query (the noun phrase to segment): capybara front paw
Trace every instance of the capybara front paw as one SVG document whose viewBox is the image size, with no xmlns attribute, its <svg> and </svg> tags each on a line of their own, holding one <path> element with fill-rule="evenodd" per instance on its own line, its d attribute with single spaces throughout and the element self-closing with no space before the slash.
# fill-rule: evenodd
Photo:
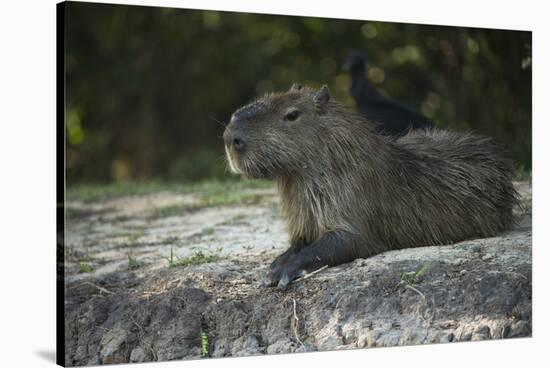
<svg viewBox="0 0 550 368">
<path fill-rule="evenodd" d="M 279 288 L 283 288 L 287 286 L 290 282 L 299 277 L 304 276 L 307 271 L 296 262 L 292 262 L 280 263 L 273 262 L 269 269 L 267 274 L 262 283 L 262 286 L 278 286 Z"/>
</svg>

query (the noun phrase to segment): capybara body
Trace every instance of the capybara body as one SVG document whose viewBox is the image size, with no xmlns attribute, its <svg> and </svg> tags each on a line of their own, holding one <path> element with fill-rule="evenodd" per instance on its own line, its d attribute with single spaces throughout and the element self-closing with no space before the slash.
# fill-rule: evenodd
<svg viewBox="0 0 550 368">
<path fill-rule="evenodd" d="M 447 244 L 471 238 L 490 237 L 510 227 L 513 221 L 512 210 L 517 201 L 517 194 L 512 184 L 512 164 L 491 138 L 434 129 L 412 131 L 399 139 L 376 134 L 376 123 L 351 112 L 332 99 L 326 85 L 318 91 L 294 84 L 288 92 L 269 94 L 236 111 L 223 134 L 229 166 L 233 172 L 256 178 L 269 178 L 277 181 L 284 217 L 289 232 L 291 247 L 273 262 L 265 283 L 284 287 L 295 278 L 324 265 L 335 265 L 389 250 L 419 246 Z"/>
</svg>

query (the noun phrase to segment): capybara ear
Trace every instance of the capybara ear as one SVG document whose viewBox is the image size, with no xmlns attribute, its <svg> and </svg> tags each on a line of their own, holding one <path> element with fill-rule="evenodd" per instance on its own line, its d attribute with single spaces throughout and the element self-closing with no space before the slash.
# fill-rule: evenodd
<svg viewBox="0 0 550 368">
<path fill-rule="evenodd" d="M 295 92 L 302 90 L 303 86 L 301 84 L 297 83 L 293 83 L 290 89 L 290 91 Z"/>
<path fill-rule="evenodd" d="M 329 89 L 327 85 L 323 85 L 320 89 L 320 90 L 315 93 L 314 97 L 314 101 L 317 108 L 323 110 L 326 105 L 330 99 L 330 93 Z"/>
</svg>

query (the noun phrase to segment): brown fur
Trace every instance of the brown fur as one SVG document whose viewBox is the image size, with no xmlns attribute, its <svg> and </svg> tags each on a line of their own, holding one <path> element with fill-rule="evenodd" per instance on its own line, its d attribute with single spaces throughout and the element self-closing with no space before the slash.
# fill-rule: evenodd
<svg viewBox="0 0 550 368">
<path fill-rule="evenodd" d="M 491 139 L 468 133 L 464 134 L 435 129 L 414 131 L 398 139 L 377 134 L 373 123 L 350 111 L 331 99 L 326 87 L 318 91 L 294 86 L 288 92 L 269 94 L 237 111 L 225 131 L 226 146 L 231 167 L 237 172 L 252 177 L 276 179 L 280 193 L 283 212 L 293 246 L 316 243 L 327 233 L 342 233 L 354 238 L 357 244 L 349 258 L 370 256 L 387 250 L 418 246 L 453 243 L 470 238 L 489 237 L 509 228 L 512 223 L 512 209 L 517 201 L 517 194 L 511 182 L 512 166 L 501 150 Z M 231 138 L 237 135 L 246 142 L 246 152 L 237 155 L 231 147 Z M 287 121 L 284 116 L 295 109 L 302 112 L 295 121 Z"/>
</svg>

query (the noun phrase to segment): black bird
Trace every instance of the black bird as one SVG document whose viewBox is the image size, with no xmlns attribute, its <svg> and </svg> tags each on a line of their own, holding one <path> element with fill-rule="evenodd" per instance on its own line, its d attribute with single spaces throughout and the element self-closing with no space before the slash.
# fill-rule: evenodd
<svg viewBox="0 0 550 368">
<path fill-rule="evenodd" d="M 351 74 L 351 85 L 350 92 L 356 102 L 359 110 L 367 119 L 380 123 L 380 133 L 387 135 L 394 135 L 398 136 L 406 134 L 410 129 L 427 128 L 433 127 L 433 123 L 416 111 L 405 105 L 397 101 L 388 98 L 379 93 L 377 89 L 369 83 L 365 76 L 365 69 L 366 55 L 361 51 L 355 50 L 349 53 L 346 63 L 342 67 Z"/>
</svg>

